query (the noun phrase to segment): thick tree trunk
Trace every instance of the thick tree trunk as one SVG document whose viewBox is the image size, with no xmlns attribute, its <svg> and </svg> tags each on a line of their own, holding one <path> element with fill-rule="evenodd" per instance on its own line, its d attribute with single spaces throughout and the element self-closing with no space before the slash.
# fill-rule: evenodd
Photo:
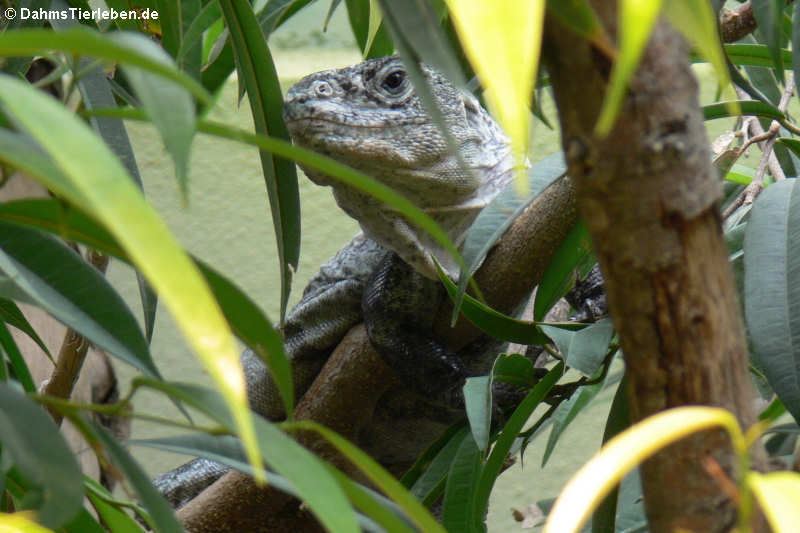
<svg viewBox="0 0 800 533">
<path fill-rule="evenodd" d="M 754 422 L 751 385 L 747 372 L 747 346 L 736 291 L 729 265 L 717 207 L 720 185 L 711 158 L 697 96 L 697 85 L 688 65 L 688 46 L 670 26 L 660 22 L 651 38 L 614 129 L 604 140 L 592 134 L 610 77 L 611 61 L 552 19 L 546 26 L 544 55 L 557 102 L 569 172 L 575 183 L 578 205 L 590 231 L 606 283 L 610 309 L 627 362 L 632 418 L 636 421 L 667 408 L 693 404 L 722 406 L 733 411 L 745 427 Z M 735 506 L 702 466 L 711 457 L 730 474 L 735 460 L 725 433 L 712 430 L 686 439 L 656 455 L 642 466 L 643 487 L 650 530 L 655 533 L 680 531 L 727 532 L 735 522 Z M 605 26 L 614 34 L 616 25 L 616 0 L 592 1 Z"/>
</svg>

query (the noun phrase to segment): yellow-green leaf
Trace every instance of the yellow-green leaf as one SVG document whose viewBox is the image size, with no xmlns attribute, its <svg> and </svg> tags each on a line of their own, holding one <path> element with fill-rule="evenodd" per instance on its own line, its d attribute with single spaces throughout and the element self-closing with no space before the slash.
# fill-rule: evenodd
<svg viewBox="0 0 800 533">
<path fill-rule="evenodd" d="M 530 114 L 528 108 L 537 71 L 542 32 L 545 0 L 497 0 L 490 2 L 479 0 L 447 0 L 461 42 L 468 58 L 486 91 L 486 99 L 491 110 L 510 137 L 517 168 L 522 170 L 527 150 Z M 523 172 L 517 171 L 517 182 L 522 189 L 526 188 Z"/>
<path fill-rule="evenodd" d="M 33 513 L 25 512 L 17 512 L 19 513 L 6 514 L 0 513 L 0 533 L 52 533 L 52 530 L 39 525 L 33 520 Z"/>
<path fill-rule="evenodd" d="M 710 3 L 706 0 L 674 0 L 664 3 L 664 13 L 672 25 L 681 32 L 688 41 L 696 47 L 700 54 L 712 64 L 716 72 L 720 87 L 726 87 L 731 83 L 724 54 L 722 50 L 715 16 Z M 739 114 L 737 105 L 732 103 L 728 110 L 733 114 Z"/>
<path fill-rule="evenodd" d="M 722 425 L 729 433 L 738 452 L 745 453 L 746 445 L 735 417 L 725 409 L 706 407 L 683 407 L 668 410 L 648 418 L 626 430 L 607 442 L 603 448 L 573 476 L 560 495 L 551 512 L 544 529 L 544 533 L 570 533 L 578 531 L 603 499 L 631 469 L 666 446 L 694 432 Z"/>
<path fill-rule="evenodd" d="M 660 11 L 662 0 L 620 0 L 619 5 L 618 55 L 611 72 L 611 76 L 601 112 L 595 128 L 595 133 L 600 136 L 605 136 L 610 132 L 618 115 L 627 90 L 628 83 L 640 60 Z"/>
<path fill-rule="evenodd" d="M 364 49 L 364 56 L 367 57 L 372 47 L 372 44 L 382 22 L 382 15 L 377 0 L 370 0 L 369 5 L 369 17 L 367 37 L 366 43 Z"/>
<path fill-rule="evenodd" d="M 120 162 L 90 128 L 64 107 L 48 96 L 17 79 L 5 76 L 0 78 L 0 104 L 7 116 L 34 139 L 50 157 L 60 172 L 39 177 L 47 187 L 84 210 L 105 226 L 160 295 L 222 394 L 232 412 L 250 461 L 260 466 L 261 462 L 246 398 L 244 380 L 233 336 L 219 308 L 202 276 L 156 213 L 149 205 Z M 263 478 L 263 468 L 257 470 Z"/>
<path fill-rule="evenodd" d="M 793 472 L 777 472 L 766 474 L 752 472 L 747 475 L 747 482 L 765 514 L 773 531 L 777 533 L 788 533 L 796 531 L 800 520 L 800 474 Z"/>
</svg>

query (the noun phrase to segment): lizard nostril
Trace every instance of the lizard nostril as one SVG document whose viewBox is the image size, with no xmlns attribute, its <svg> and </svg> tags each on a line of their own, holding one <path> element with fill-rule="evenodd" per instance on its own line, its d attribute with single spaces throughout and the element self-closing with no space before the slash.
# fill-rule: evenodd
<svg viewBox="0 0 800 533">
<path fill-rule="evenodd" d="M 329 83 L 324 81 L 316 81 L 312 87 L 312 89 L 316 95 L 316 96 L 321 97 L 327 97 L 332 95 L 333 91 Z"/>
</svg>

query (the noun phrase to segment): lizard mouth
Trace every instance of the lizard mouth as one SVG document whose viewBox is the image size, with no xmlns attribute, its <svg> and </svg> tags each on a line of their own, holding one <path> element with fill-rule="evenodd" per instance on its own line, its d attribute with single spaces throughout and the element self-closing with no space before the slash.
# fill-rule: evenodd
<svg viewBox="0 0 800 533">
<path fill-rule="evenodd" d="M 344 127 L 356 129 L 387 129 L 391 127 L 413 126 L 418 125 L 425 124 L 426 120 L 416 120 L 410 119 L 399 123 L 393 122 L 391 126 L 382 122 L 367 123 L 363 122 L 363 118 L 357 116 L 337 118 L 322 117 L 318 116 L 300 116 L 296 117 L 288 116 L 283 117 L 288 128 L 292 129 L 297 128 L 302 130 L 306 130 L 310 128 L 321 129 L 335 127 Z"/>
</svg>

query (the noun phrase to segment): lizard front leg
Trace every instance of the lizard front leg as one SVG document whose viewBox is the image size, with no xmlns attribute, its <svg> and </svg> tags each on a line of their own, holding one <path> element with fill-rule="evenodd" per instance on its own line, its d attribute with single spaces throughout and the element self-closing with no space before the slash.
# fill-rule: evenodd
<svg viewBox="0 0 800 533">
<path fill-rule="evenodd" d="M 408 386 L 425 397 L 451 405 L 464 405 L 459 391 L 467 375 L 466 370 L 454 350 L 434 337 L 432 329 L 433 320 L 444 295 L 443 289 L 439 283 L 418 273 L 393 252 L 383 259 L 365 287 L 363 301 L 364 320 L 370 340 L 376 350 Z"/>
</svg>

